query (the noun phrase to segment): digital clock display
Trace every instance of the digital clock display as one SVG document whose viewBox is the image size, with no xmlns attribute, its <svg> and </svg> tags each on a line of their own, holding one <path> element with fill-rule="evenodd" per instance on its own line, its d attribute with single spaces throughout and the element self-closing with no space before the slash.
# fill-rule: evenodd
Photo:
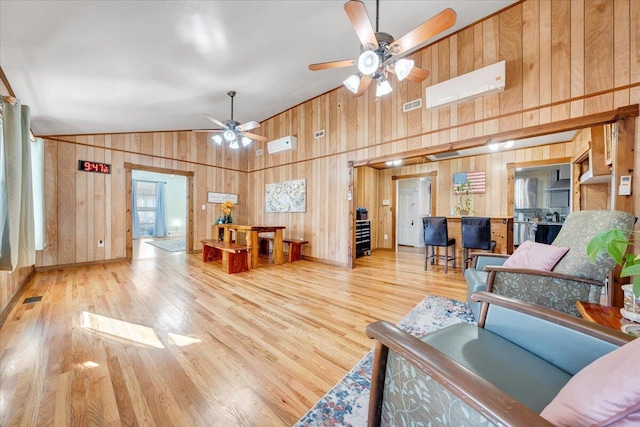
<svg viewBox="0 0 640 427">
<path fill-rule="evenodd" d="M 94 172 L 107 174 L 111 174 L 111 165 L 109 164 L 94 162 L 93 161 L 79 160 L 78 163 L 78 171 Z"/>
</svg>

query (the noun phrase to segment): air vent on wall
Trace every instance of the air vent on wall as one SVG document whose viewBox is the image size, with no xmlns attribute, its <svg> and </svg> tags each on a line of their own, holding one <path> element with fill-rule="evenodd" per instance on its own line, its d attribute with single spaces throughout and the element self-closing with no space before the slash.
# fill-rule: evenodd
<svg viewBox="0 0 640 427">
<path fill-rule="evenodd" d="M 314 139 L 317 139 L 323 137 L 325 134 L 325 129 L 317 131 L 314 134 Z"/>
<path fill-rule="evenodd" d="M 447 152 L 435 154 L 428 157 L 432 157 L 435 159 L 439 160 L 447 158 L 452 157 L 458 156 L 460 153 L 456 151 L 450 151 L 452 152 Z"/>
<path fill-rule="evenodd" d="M 403 112 L 406 112 L 421 108 L 422 106 L 422 98 L 418 98 L 420 99 L 413 100 L 403 104 Z"/>
</svg>

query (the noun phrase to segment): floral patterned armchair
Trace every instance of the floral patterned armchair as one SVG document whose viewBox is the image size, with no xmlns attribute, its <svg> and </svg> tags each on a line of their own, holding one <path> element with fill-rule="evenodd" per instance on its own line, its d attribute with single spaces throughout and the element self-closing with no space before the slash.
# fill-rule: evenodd
<svg viewBox="0 0 640 427">
<path fill-rule="evenodd" d="M 596 235 L 611 229 L 633 230 L 636 218 L 627 212 L 594 210 L 592 211 L 577 211 L 570 214 L 552 245 L 571 248 L 551 271 L 528 270 L 501 266 L 486 266 L 485 270 L 489 272 L 487 280 L 487 291 L 503 295 L 523 301 L 548 307 L 577 316 L 576 301 L 599 303 L 605 281 L 615 265 L 615 261 L 607 254 L 601 254 L 591 263 L 587 254 L 588 243 Z"/>
<path fill-rule="evenodd" d="M 474 301 L 484 301 L 478 325 L 463 323 L 452 325 L 417 339 L 387 322 L 381 321 L 367 326 L 367 335 L 377 340 L 373 362 L 368 420 L 368 425 L 373 427 L 406 425 L 453 426 L 502 425 L 551 426 L 544 411 L 571 379 L 597 360 L 632 341 L 633 337 L 618 331 L 544 307 L 485 292 L 474 293 Z M 610 384 L 603 384 L 605 390 Z"/>
</svg>

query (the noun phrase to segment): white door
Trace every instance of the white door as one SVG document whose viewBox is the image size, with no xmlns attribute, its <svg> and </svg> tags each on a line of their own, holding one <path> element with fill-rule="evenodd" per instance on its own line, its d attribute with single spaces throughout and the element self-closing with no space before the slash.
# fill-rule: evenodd
<svg viewBox="0 0 640 427">
<path fill-rule="evenodd" d="M 415 185 L 401 185 L 399 189 L 398 212 L 398 245 L 412 246 L 416 247 L 419 246 L 420 232 L 422 226 L 419 222 L 418 213 L 420 194 Z"/>
</svg>

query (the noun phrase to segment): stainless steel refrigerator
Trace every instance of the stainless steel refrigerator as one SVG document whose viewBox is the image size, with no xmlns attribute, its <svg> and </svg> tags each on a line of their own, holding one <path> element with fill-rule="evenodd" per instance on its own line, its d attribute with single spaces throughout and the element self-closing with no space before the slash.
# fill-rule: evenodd
<svg viewBox="0 0 640 427">
<path fill-rule="evenodd" d="M 532 209 L 536 208 L 537 184 L 537 178 L 517 178 L 515 181 L 515 198 L 514 196 L 515 209 Z"/>
</svg>

